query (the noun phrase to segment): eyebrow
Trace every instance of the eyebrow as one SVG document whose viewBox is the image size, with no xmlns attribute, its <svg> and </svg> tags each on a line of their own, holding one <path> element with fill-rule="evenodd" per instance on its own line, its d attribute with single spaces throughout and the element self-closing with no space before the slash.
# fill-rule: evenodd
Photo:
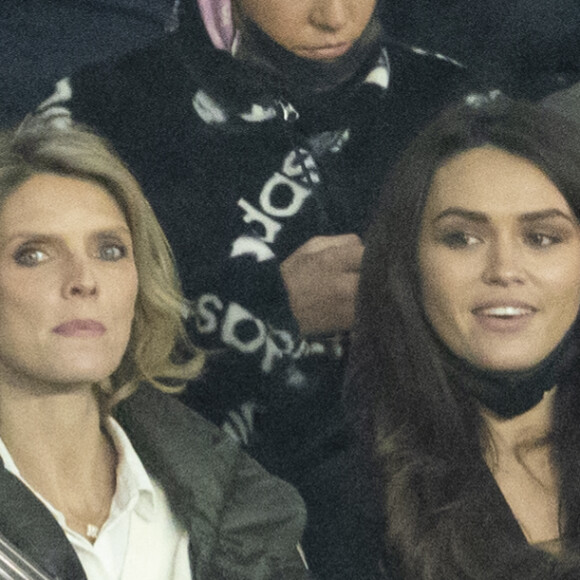
<svg viewBox="0 0 580 580">
<path fill-rule="evenodd" d="M 571 216 L 556 208 L 552 208 L 535 212 L 530 212 L 522 214 L 518 217 L 519 221 L 526 223 L 532 222 L 545 219 L 556 218 L 563 218 L 570 222 L 572 225 L 577 226 L 578 222 L 575 217 Z M 488 223 L 490 220 L 486 213 L 468 210 L 458 207 L 450 207 L 441 212 L 434 218 L 433 222 L 437 222 L 447 217 L 454 216 L 460 217 L 478 223 Z"/>
<path fill-rule="evenodd" d="M 43 233 L 38 231 L 27 231 L 23 230 L 14 234 L 8 239 L 8 243 L 21 238 L 25 239 L 29 239 L 35 242 L 47 243 L 62 238 L 62 234 Z M 119 226 L 121 227 L 102 230 L 95 230 L 90 234 L 99 239 L 104 239 L 121 235 L 125 235 L 132 236 L 131 231 L 126 226 Z"/>
</svg>

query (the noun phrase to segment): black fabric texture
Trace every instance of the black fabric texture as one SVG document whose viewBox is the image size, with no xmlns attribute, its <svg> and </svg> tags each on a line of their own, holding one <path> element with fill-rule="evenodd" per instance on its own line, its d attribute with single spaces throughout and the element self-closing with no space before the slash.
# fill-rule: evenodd
<svg viewBox="0 0 580 580">
<path fill-rule="evenodd" d="M 242 451 L 231 438 L 168 395 L 144 385 L 135 394 L 121 403 L 114 414 L 125 430 L 149 474 L 159 482 L 167 495 L 172 511 L 184 525 L 190 535 L 190 557 L 192 578 L 207 580 L 306 580 L 310 578 L 296 549 L 305 523 L 304 505 L 296 491 L 286 483 L 270 475 Z M 25 556 L 56 580 L 85 580 L 86 576 L 79 560 L 60 526 L 47 509 L 20 480 L 0 467 L 0 488 L 3 500 L 0 504 L 0 532 Z"/>
<path fill-rule="evenodd" d="M 378 545 L 373 530 L 336 496 L 333 505 L 317 500 L 312 490 L 322 489 L 314 479 L 323 475 L 327 465 L 336 472 L 352 441 L 342 406 L 342 386 L 348 348 L 348 336 L 302 337 L 294 318 L 279 267 L 281 262 L 314 236 L 364 234 L 386 173 L 412 138 L 443 107 L 469 90 L 482 88 L 468 71 L 447 59 L 380 37 L 380 48 L 351 79 L 328 91 L 295 98 L 270 71 L 213 48 L 194 3 L 188 3 L 193 11 L 174 35 L 108 64 L 85 68 L 70 78 L 70 95 L 57 96 L 39 113 L 61 115 L 66 111 L 75 119 L 94 127 L 112 142 L 140 182 L 174 250 L 185 295 L 195 306 L 187 327 L 194 342 L 209 351 L 207 370 L 181 397 L 186 404 L 218 424 L 236 429 L 251 454 L 273 473 L 308 491 L 310 521 L 336 535 L 304 543 L 305 550 L 319 578 L 340 578 L 347 560 L 351 571 L 363 555 L 356 547 L 366 537 L 368 546 Z M 361 580 L 368 578 L 361 565 Z"/>
<path fill-rule="evenodd" d="M 242 19 L 241 37 L 240 46 L 235 55 L 236 59 L 246 61 L 266 70 L 276 77 L 283 88 L 293 97 L 302 99 L 317 93 L 324 93 L 342 84 L 370 68 L 370 60 L 375 61 L 378 55 L 382 33 L 382 28 L 378 18 L 374 15 L 361 36 L 346 54 L 330 62 L 308 60 L 295 55 L 274 41 L 249 19 Z"/>
<path fill-rule="evenodd" d="M 575 325 L 546 358 L 533 368 L 519 371 L 492 371 L 479 368 L 454 354 L 446 347 L 440 343 L 444 364 L 450 379 L 456 388 L 462 389 L 500 417 L 511 418 L 530 410 L 540 402 L 545 392 L 552 389 L 562 380 L 566 380 L 577 364 L 580 353 L 580 346 Z"/>
</svg>

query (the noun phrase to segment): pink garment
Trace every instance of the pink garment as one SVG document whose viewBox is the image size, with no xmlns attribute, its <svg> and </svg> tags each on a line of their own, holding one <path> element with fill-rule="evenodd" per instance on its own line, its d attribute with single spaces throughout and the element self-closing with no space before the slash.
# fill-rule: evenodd
<svg viewBox="0 0 580 580">
<path fill-rule="evenodd" d="M 199 8 L 207 31 L 216 49 L 230 51 L 231 53 L 235 35 L 232 14 L 232 0 L 198 0 Z"/>
</svg>

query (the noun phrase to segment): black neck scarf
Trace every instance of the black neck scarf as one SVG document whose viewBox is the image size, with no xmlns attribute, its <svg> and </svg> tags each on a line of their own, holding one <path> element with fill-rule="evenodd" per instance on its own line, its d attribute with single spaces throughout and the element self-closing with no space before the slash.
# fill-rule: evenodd
<svg viewBox="0 0 580 580">
<path fill-rule="evenodd" d="M 455 387 L 474 397 L 482 404 L 500 417 L 511 418 L 528 411 L 540 402 L 546 392 L 568 377 L 579 363 L 580 345 L 576 322 L 555 349 L 542 361 L 532 368 L 520 371 L 490 371 L 481 369 L 456 356 L 438 339 L 444 367 L 451 382 Z"/>
<path fill-rule="evenodd" d="M 380 51 L 382 29 L 378 17 L 374 14 L 360 37 L 346 54 L 329 62 L 316 61 L 299 57 L 277 43 L 248 18 L 240 17 L 240 45 L 235 54 L 235 58 L 246 61 L 271 75 L 292 95 L 300 99 L 313 95 L 327 92 L 369 70 L 371 65 L 375 63 Z"/>
</svg>

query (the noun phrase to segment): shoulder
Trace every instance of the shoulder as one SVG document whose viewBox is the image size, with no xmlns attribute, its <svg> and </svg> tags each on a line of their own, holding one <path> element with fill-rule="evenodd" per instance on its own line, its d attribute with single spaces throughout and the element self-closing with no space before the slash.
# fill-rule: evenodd
<svg viewBox="0 0 580 580">
<path fill-rule="evenodd" d="M 463 69 L 467 68 L 466 64 L 443 53 L 428 49 L 418 45 L 411 44 L 388 37 L 385 40 L 385 45 L 390 54 L 392 54 L 398 59 L 409 64 L 416 63 L 423 65 L 437 66 L 451 70 Z"/>
<path fill-rule="evenodd" d="M 60 80 L 56 85 L 55 92 L 38 107 L 37 112 L 51 115 L 58 107 L 70 110 L 75 120 L 94 124 L 100 117 L 105 118 L 119 112 L 123 107 L 130 111 L 133 105 L 163 98 L 169 93 L 175 92 L 175 87 L 181 76 L 182 64 L 176 56 L 175 38 L 171 34 L 146 47 L 133 50 L 125 55 L 85 66 L 70 76 Z"/>
<path fill-rule="evenodd" d="M 173 35 L 169 35 L 148 46 L 132 51 L 121 57 L 109 60 L 82 68 L 71 77 L 71 83 L 77 94 L 73 93 L 73 98 L 80 96 L 86 96 L 97 87 L 97 96 L 101 91 L 118 92 L 126 98 L 132 94 L 136 100 L 146 97 L 148 93 L 144 93 L 139 90 L 146 87 L 149 92 L 157 87 L 162 90 L 166 89 L 167 80 L 179 78 L 182 67 L 178 54 L 177 38 Z"/>
<path fill-rule="evenodd" d="M 392 39 L 386 39 L 385 44 L 385 49 L 388 55 L 391 71 L 392 83 L 397 84 L 407 83 L 409 92 L 426 84 L 433 86 L 447 86 L 447 90 L 451 89 L 454 84 L 465 83 L 473 76 L 474 72 L 468 69 L 466 65 L 444 54 L 426 49 L 422 47 L 408 44 Z"/>
<path fill-rule="evenodd" d="M 245 453 L 236 442 L 214 425 L 208 422 L 172 397 L 144 385 L 136 394 L 121 403 L 115 413 L 117 419 L 125 430 L 147 470 L 163 486 L 173 510 L 188 527 L 193 544 L 204 545 L 212 544 L 213 554 L 212 560 L 225 568 L 232 562 L 267 560 L 271 562 L 286 562 L 299 568 L 296 547 L 300 540 L 305 523 L 305 507 L 296 490 L 287 483 L 271 475 Z"/>
<path fill-rule="evenodd" d="M 389 59 L 390 77 L 386 100 L 389 114 L 393 113 L 414 126 L 421 127 L 437 112 L 471 92 L 479 92 L 492 88 L 478 71 L 470 69 L 462 63 L 441 53 L 410 45 L 388 38 L 384 46 Z"/>
</svg>

